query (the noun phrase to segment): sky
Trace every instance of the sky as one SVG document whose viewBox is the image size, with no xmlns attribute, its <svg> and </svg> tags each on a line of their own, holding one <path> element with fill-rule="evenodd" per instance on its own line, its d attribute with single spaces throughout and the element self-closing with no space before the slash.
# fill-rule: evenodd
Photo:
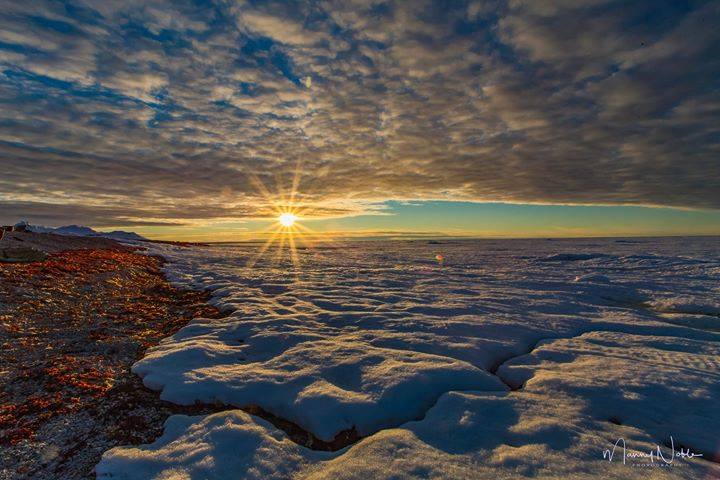
<svg viewBox="0 0 720 480">
<path fill-rule="evenodd" d="M 265 1 L 97 0 L 0 2 L 0 223 L 24 220 L 43 225 L 83 224 L 100 229 L 130 229 L 155 238 L 229 241 L 257 236 L 273 223 L 277 205 L 299 210 L 302 223 L 316 232 L 362 236 L 574 236 L 720 234 L 720 11 L 720 2 L 565 0 L 553 1 Z"/>
</svg>

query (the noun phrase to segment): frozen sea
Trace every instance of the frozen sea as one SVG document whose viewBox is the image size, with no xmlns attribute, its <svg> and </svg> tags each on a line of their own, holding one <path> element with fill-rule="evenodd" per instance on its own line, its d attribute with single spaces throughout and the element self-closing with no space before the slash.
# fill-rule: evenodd
<svg viewBox="0 0 720 480">
<path fill-rule="evenodd" d="M 228 410 L 204 417 L 170 416 L 163 436 L 150 445 L 128 446 L 107 451 L 96 470 L 101 479 L 337 479 L 616 478 L 720 478 L 720 237 L 679 238 L 392 241 L 340 242 L 298 250 L 300 268 L 271 249 L 250 268 L 247 263 L 258 252 L 258 245 L 222 245 L 188 248 L 160 245 L 151 247 L 169 260 L 165 270 L 174 284 L 213 291 L 212 302 L 228 315 L 218 319 L 198 318 L 151 350 L 132 367 L 149 388 L 160 391 L 162 398 L 179 404 L 207 403 L 226 406 Z M 293 423 L 325 442 L 353 428 L 363 439 L 336 452 L 313 451 L 297 444 L 269 423 L 235 408 L 253 405 Z"/>
</svg>

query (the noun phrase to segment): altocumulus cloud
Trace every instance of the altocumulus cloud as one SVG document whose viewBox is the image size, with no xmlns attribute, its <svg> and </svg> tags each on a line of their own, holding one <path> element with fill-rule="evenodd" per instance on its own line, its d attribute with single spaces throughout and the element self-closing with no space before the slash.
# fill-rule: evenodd
<svg viewBox="0 0 720 480">
<path fill-rule="evenodd" d="M 279 183 L 287 188 L 298 165 L 303 175 L 299 200 L 315 206 L 317 215 L 344 215 L 387 199 L 448 199 L 516 202 L 661 205 L 696 208 L 720 208 L 720 29 L 720 5 L 716 2 L 645 1 L 624 3 L 597 0 L 478 2 L 331 0 L 314 2 L 38 1 L 0 1 L 0 217 L 6 221 L 21 216 L 56 223 L 79 219 L 95 225 L 184 223 L 256 216 L 265 211 L 253 177 L 272 188 Z"/>
</svg>

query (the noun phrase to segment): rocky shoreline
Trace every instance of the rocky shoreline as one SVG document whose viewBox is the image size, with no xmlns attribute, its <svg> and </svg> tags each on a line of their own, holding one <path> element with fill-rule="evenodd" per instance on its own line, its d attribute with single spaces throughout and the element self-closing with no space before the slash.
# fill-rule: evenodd
<svg viewBox="0 0 720 480">
<path fill-rule="evenodd" d="M 103 452 L 115 446 L 150 442 L 161 434 L 164 420 L 173 413 L 206 413 L 207 407 L 181 407 L 159 400 L 158 394 L 145 388 L 139 378 L 130 372 L 130 367 L 148 348 L 181 328 L 196 316 L 219 316 L 219 311 L 207 304 L 208 293 L 176 289 L 168 283 L 161 270 L 163 260 L 106 239 L 72 238 L 49 234 L 13 233 L 3 239 L 0 248 L 16 248 L 18 244 L 45 253 L 46 260 L 21 263 L 0 263 L 0 440 L 0 480 L 24 478 L 63 479 L 95 478 L 93 470 Z"/>
</svg>

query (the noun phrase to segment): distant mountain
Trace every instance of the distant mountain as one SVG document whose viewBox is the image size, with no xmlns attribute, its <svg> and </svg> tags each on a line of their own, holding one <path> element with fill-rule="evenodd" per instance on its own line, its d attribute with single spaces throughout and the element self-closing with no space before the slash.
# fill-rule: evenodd
<svg viewBox="0 0 720 480">
<path fill-rule="evenodd" d="M 37 233 L 51 233 L 68 236 L 75 236 L 102 237 L 122 241 L 144 241 L 148 239 L 134 232 L 120 231 L 120 230 L 108 232 L 99 232 L 89 227 L 78 225 L 70 225 L 58 227 L 51 227 L 36 225 L 31 225 L 23 221 L 16 225 L 25 225 L 28 230 Z"/>
<path fill-rule="evenodd" d="M 100 232 L 98 232 L 90 228 L 85 226 L 73 225 L 67 225 L 69 226 L 64 226 L 53 229 L 51 233 L 62 235 L 73 236 L 101 236 Z"/>
<path fill-rule="evenodd" d="M 99 232 L 100 235 L 104 237 L 121 241 L 146 241 L 146 238 L 134 232 L 121 231 L 119 229 L 118 231 L 104 232 Z"/>
</svg>

